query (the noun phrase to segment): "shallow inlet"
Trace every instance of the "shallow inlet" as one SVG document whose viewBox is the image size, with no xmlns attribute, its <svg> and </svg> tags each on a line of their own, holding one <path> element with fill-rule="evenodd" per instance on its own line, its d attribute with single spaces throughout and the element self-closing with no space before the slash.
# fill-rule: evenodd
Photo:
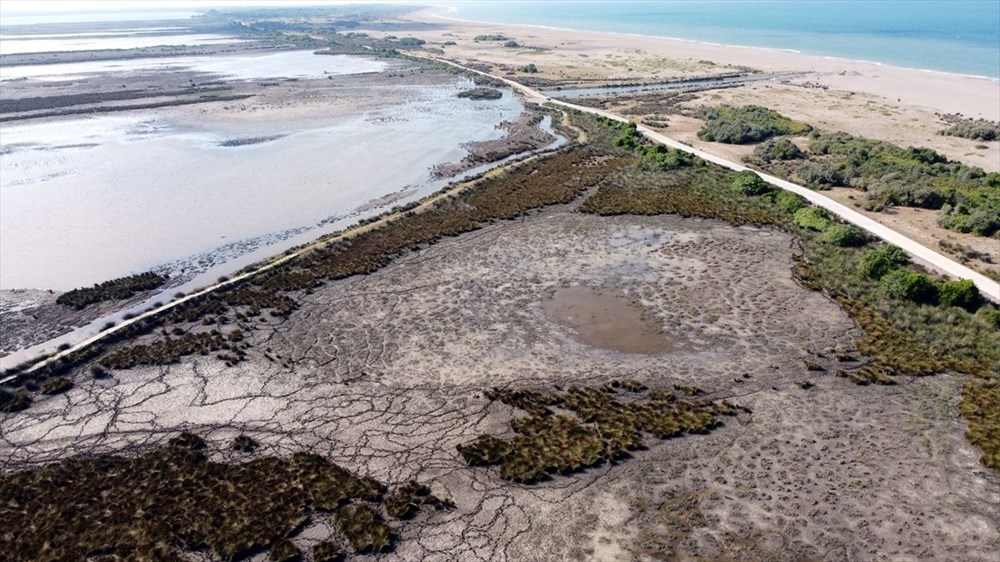
<svg viewBox="0 0 1000 562">
<path fill-rule="evenodd" d="M 406 189 L 413 200 L 444 187 L 447 182 L 430 179 L 432 167 L 465 157 L 464 143 L 501 137 L 496 124 L 519 114 L 523 107 L 509 92 L 496 101 L 471 103 L 454 97 L 467 83 L 458 80 L 451 86 L 398 86 L 402 100 L 359 115 L 317 117 L 308 125 L 269 122 L 249 116 L 232 127 L 201 126 L 175 118 L 146 114 L 5 126 L 0 166 L 0 255 L 5 265 L 0 272 L 0 287 L 70 289 L 200 256 L 236 244 L 225 254 L 240 254 L 287 238 L 299 229 L 313 229 L 347 216 L 370 201 Z M 279 136 L 270 142 L 220 147 L 227 140 Z M 67 131 L 72 131 L 73 144 L 66 144 Z M 204 257 L 206 264 L 219 260 Z"/>
<path fill-rule="evenodd" d="M 643 318 L 641 310 L 622 295 L 609 291 L 598 291 L 584 285 L 558 289 L 552 298 L 543 302 L 542 308 L 551 319 L 573 330 L 578 341 L 590 346 L 632 354 L 657 354 L 675 350 L 674 339 L 665 334 L 650 320 Z"/>
</svg>

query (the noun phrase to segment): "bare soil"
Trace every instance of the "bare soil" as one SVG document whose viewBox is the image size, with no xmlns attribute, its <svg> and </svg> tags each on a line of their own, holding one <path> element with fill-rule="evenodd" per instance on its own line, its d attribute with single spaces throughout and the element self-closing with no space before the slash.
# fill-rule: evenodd
<svg viewBox="0 0 1000 562">
<path fill-rule="evenodd" d="M 909 379 L 893 387 L 861 387 L 833 375 L 835 350 L 851 352 L 861 332 L 833 301 L 798 286 L 790 273 L 796 251 L 793 237 L 780 231 L 670 216 L 604 218 L 572 212 L 572 204 L 485 228 L 411 253 L 374 274 L 335 281 L 302 298 L 302 309 L 255 332 L 248 360 L 230 369 L 215 360 L 189 358 L 171 366 L 117 371 L 108 379 L 81 381 L 65 394 L 46 399 L 0 425 L 0 461 L 4 470 L 23 468 L 77 454 L 119 450 L 162 442 L 183 428 L 205 436 L 216 455 L 240 431 L 262 442 L 260 454 L 318 453 L 354 471 L 394 484 L 414 478 L 457 503 L 454 511 L 419 515 L 388 560 L 945 560 L 992 560 L 1000 543 L 1000 479 L 977 464 L 978 452 L 963 439 L 963 423 L 955 416 L 959 377 Z M 658 442 L 627 460 L 532 486 L 511 485 L 489 469 L 468 469 L 454 448 L 480 434 L 503 432 L 515 411 L 484 398 L 482 390 L 495 386 L 539 388 L 608 382 L 613 379 L 633 379 L 654 388 L 690 384 L 751 409 L 711 433 Z M 586 287 L 611 295 L 628 295 L 628 304 L 597 301 L 597 313 L 619 318 L 624 340 L 651 327 L 674 335 L 675 346 L 655 354 L 622 352 L 601 341 L 583 339 L 578 328 L 552 317 L 552 298 L 571 287 Z M 297 541 L 322 540 L 331 530 L 312 523 Z M 804 359 L 819 363 L 826 371 L 806 370 Z M 816 385 L 807 391 L 795 384 L 804 379 Z"/>
</svg>

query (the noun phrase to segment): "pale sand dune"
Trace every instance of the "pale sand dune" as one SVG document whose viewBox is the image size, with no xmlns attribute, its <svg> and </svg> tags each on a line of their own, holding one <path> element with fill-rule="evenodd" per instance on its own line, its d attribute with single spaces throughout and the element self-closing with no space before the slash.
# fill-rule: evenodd
<svg viewBox="0 0 1000 562">
<path fill-rule="evenodd" d="M 703 96 L 700 101 L 709 104 L 732 102 L 764 105 L 829 130 L 838 130 L 904 145 L 928 146 L 954 159 L 992 171 L 1000 171 L 1000 141 L 986 143 L 936 134 L 946 126 L 937 114 L 958 113 L 972 117 L 1000 120 L 1000 81 L 986 78 L 893 67 L 867 62 L 807 55 L 783 50 L 716 45 L 669 38 L 565 30 L 506 24 L 488 24 L 447 19 L 434 10 L 424 10 L 407 16 L 411 20 L 436 24 L 435 30 L 407 32 L 431 42 L 456 41 L 456 45 L 443 47 L 446 57 L 462 61 L 480 61 L 498 66 L 494 72 L 534 62 L 540 71 L 530 77 L 568 81 L 649 81 L 732 71 L 734 67 L 748 67 L 762 71 L 797 73 L 788 83 L 764 82 Z M 473 42 L 474 35 L 499 32 L 537 50 L 504 48 L 501 42 Z"/>
</svg>

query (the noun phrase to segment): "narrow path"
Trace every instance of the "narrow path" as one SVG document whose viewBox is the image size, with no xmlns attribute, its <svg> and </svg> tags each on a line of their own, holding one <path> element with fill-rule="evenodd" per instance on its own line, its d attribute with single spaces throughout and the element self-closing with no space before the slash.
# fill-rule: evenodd
<svg viewBox="0 0 1000 562">
<path fill-rule="evenodd" d="M 941 272 L 952 277 L 972 280 L 987 299 L 1000 304 L 1000 284 L 981 274 L 826 196 L 815 190 L 754 170 L 762 179 L 777 187 L 798 194 L 814 205 L 825 209 L 844 220 L 861 228 L 881 239 L 897 246 Z M 446 60 L 428 57 L 438 62 L 445 63 L 467 71 L 494 78 L 523 93 L 527 101 L 540 104 L 548 103 L 625 122 L 629 120 L 608 111 L 579 105 L 545 96 L 539 91 L 509 79 L 495 76 Z M 713 163 L 735 171 L 742 171 L 751 169 L 741 164 L 697 149 L 670 138 L 643 125 L 638 125 L 637 130 L 648 138 L 672 148 L 686 152 Z"/>
</svg>

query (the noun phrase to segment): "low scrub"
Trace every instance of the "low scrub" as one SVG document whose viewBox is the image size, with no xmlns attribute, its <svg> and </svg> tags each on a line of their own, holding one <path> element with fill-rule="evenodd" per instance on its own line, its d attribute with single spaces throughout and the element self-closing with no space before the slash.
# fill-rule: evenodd
<svg viewBox="0 0 1000 562">
<path fill-rule="evenodd" d="M 70 306 L 79 310 L 96 303 L 113 300 L 126 300 L 141 292 L 152 290 L 160 287 L 166 283 L 167 277 L 151 272 L 147 272 L 100 283 L 88 288 L 75 289 L 62 294 L 57 298 L 56 302 L 63 305 Z"/>
<path fill-rule="evenodd" d="M 240 560 L 268 548 L 272 560 L 291 560 L 300 554 L 287 539 L 297 534 L 309 517 L 320 512 L 331 512 L 338 528 L 356 553 L 382 552 L 392 548 L 396 535 L 381 516 L 382 486 L 369 478 L 361 478 L 317 455 L 298 453 L 289 458 L 262 457 L 240 465 L 209 462 L 200 450 L 205 443 L 195 436 L 173 439 L 168 446 L 133 457 L 102 455 L 88 458 L 70 459 L 30 471 L 10 472 L 0 476 L 0 510 L 5 526 L 0 532 L 0 551 L 13 560 L 58 561 L 110 557 L 117 559 L 163 561 L 180 559 L 180 553 L 208 549 L 216 559 Z M 336 559 L 340 550 L 331 544 L 318 549 L 319 559 Z"/>
<path fill-rule="evenodd" d="M 736 107 L 723 105 L 718 107 L 704 109 L 700 116 L 708 121 L 698 133 L 699 138 L 704 140 L 730 144 L 746 144 L 759 142 L 781 135 L 803 135 L 813 130 L 808 124 L 791 120 L 775 111 L 761 106 L 751 105 Z"/>
<path fill-rule="evenodd" d="M 506 439 L 487 434 L 457 448 L 469 466 L 498 466 L 498 475 L 503 479 L 528 484 L 536 483 L 554 475 L 569 474 L 608 462 L 619 461 L 630 457 L 629 452 L 643 447 L 644 436 L 666 439 L 693 433 L 705 433 L 721 424 L 720 416 L 733 415 L 740 410 L 729 403 L 692 400 L 688 397 L 702 394 L 697 389 L 647 390 L 644 385 L 633 386 L 631 390 L 623 385 L 608 384 L 600 388 L 573 387 L 562 393 L 553 392 L 494 389 L 486 393 L 487 398 L 524 410 L 529 414 L 513 420 L 510 425 L 516 436 Z M 555 414 L 551 407 L 564 409 L 570 414 Z"/>
</svg>

